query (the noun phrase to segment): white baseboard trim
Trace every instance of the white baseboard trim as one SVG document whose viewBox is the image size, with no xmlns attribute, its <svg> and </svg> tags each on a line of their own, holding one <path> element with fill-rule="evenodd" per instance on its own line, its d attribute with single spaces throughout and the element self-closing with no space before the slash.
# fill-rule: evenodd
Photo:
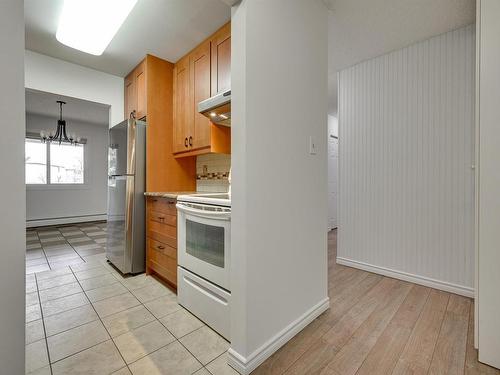
<svg viewBox="0 0 500 375">
<path fill-rule="evenodd" d="M 235 369 L 241 374 L 245 375 L 249 374 L 261 364 L 269 357 L 309 324 L 320 315 L 329 308 L 330 304 L 329 298 L 327 297 L 309 310 L 269 340 L 263 345 L 246 358 L 231 348 L 228 351 L 228 364 Z"/>
<path fill-rule="evenodd" d="M 418 275 L 396 270 L 378 266 L 358 261 L 348 259 L 341 257 L 336 258 L 338 264 L 360 269 L 370 272 L 375 273 L 394 278 L 437 289 L 468 297 L 474 298 L 474 288 L 464 286 L 430 278 L 428 277 Z"/>
<path fill-rule="evenodd" d="M 26 228 L 57 225 L 69 224 L 86 222 L 107 220 L 107 214 L 100 214 L 98 215 L 90 215 L 69 217 L 55 218 L 46 219 L 30 220 L 26 220 Z"/>
</svg>

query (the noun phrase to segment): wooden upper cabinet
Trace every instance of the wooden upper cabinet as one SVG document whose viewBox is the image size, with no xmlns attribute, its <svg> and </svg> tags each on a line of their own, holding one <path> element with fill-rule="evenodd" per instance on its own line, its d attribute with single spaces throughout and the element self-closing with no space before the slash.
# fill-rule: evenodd
<svg viewBox="0 0 500 375">
<path fill-rule="evenodd" d="M 125 100 L 124 104 L 125 110 L 124 116 L 126 120 L 129 118 L 131 113 L 135 111 L 135 118 L 140 119 L 145 118 L 147 113 L 146 86 L 146 62 L 144 59 L 136 68 L 125 77 L 124 85 L 125 85 Z"/>
<path fill-rule="evenodd" d="M 186 152 L 201 148 L 210 146 L 210 131 L 211 123 L 205 116 L 198 114 L 197 107 L 198 102 L 210 97 L 210 66 L 211 62 L 210 55 L 210 42 L 208 41 L 200 46 L 192 53 L 182 59 L 175 65 L 174 72 L 174 126 L 173 145 L 174 153 Z"/>
<path fill-rule="evenodd" d="M 192 128 L 191 124 L 192 111 L 190 87 L 190 70 L 189 57 L 186 57 L 178 61 L 174 68 L 173 87 L 174 85 L 173 94 L 174 113 L 173 140 L 173 152 L 176 153 L 190 150 L 189 149 L 189 134 Z"/>
<path fill-rule="evenodd" d="M 189 89 L 189 59 L 184 60 L 185 64 L 181 62 L 175 67 L 173 63 L 167 61 L 151 55 L 146 55 L 145 59 L 138 64 L 124 80 L 124 101 L 125 105 L 124 116 L 128 119 L 131 112 L 135 111 L 137 119 L 141 119 L 147 121 L 146 132 L 146 191 L 191 191 L 196 189 L 196 159 L 192 158 L 177 159 L 174 154 L 179 151 L 174 149 L 174 143 L 179 143 L 184 147 L 184 139 L 187 135 L 188 131 L 186 127 L 189 123 L 190 110 Z M 180 129 L 174 129 L 173 122 L 175 114 L 182 125 Z M 182 138 L 182 142 L 174 142 L 173 138 L 174 134 Z M 182 93 L 174 101 L 174 89 Z"/>
<path fill-rule="evenodd" d="M 211 87 L 211 44 L 208 40 L 193 51 L 190 55 L 190 86 L 192 91 L 191 98 L 193 102 L 191 104 L 194 117 L 193 126 L 188 138 L 188 142 L 191 149 L 197 149 L 210 146 L 211 138 L 211 121 L 206 117 L 198 112 L 198 103 L 210 97 Z"/>
<path fill-rule="evenodd" d="M 223 91 L 231 88 L 231 24 L 229 23 L 225 25 L 215 33 L 211 41 L 211 57 L 212 81 L 211 94 L 212 96 Z"/>
<path fill-rule="evenodd" d="M 136 94 L 136 118 L 139 119 L 146 117 L 147 112 L 146 87 L 146 61 L 144 60 L 139 64 L 135 70 Z"/>
<path fill-rule="evenodd" d="M 230 34 L 230 23 L 228 23 L 176 63 L 174 70 L 174 111 L 173 150 L 176 158 L 211 153 L 230 153 L 230 128 L 213 124 L 208 118 L 198 113 L 198 103 L 219 92 L 230 88 L 231 45 Z"/>
<path fill-rule="evenodd" d="M 125 79 L 124 85 L 125 85 L 124 89 L 125 93 L 124 110 L 124 118 L 127 119 L 130 117 L 130 113 L 135 110 L 136 96 L 136 92 L 135 75 L 132 71 Z"/>
</svg>

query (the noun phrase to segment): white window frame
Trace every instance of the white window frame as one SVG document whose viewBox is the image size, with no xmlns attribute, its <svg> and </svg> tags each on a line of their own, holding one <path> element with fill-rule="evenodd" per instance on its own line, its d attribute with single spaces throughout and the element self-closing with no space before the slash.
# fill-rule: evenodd
<svg viewBox="0 0 500 375">
<path fill-rule="evenodd" d="M 86 190 L 90 188 L 90 179 L 89 158 L 87 150 L 88 139 L 85 139 L 83 145 L 82 143 L 83 149 L 84 166 L 83 177 L 83 183 L 51 183 L 50 180 L 50 142 L 45 143 L 46 149 L 46 156 L 47 160 L 46 171 L 46 178 L 47 182 L 44 184 L 26 184 L 26 189 L 29 190 Z M 41 142 L 40 138 L 34 135 L 27 134 L 24 139 L 38 140 Z"/>
</svg>

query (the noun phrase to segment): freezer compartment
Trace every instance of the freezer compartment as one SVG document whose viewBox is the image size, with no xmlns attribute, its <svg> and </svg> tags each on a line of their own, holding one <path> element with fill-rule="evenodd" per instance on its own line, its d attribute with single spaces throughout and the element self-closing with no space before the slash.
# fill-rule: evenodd
<svg viewBox="0 0 500 375">
<path fill-rule="evenodd" d="M 231 294 L 215 285 L 179 266 L 178 269 L 178 302 L 188 310 L 230 342 L 230 304 Z"/>
<path fill-rule="evenodd" d="M 137 173 L 137 169 L 142 165 L 136 165 L 136 160 L 141 163 L 141 156 L 136 153 L 141 153 L 144 146 L 144 138 L 143 134 L 146 123 L 130 119 L 122 122 L 112 127 L 109 131 L 108 167 L 108 175 L 112 176 L 127 175 L 133 175 Z"/>
</svg>

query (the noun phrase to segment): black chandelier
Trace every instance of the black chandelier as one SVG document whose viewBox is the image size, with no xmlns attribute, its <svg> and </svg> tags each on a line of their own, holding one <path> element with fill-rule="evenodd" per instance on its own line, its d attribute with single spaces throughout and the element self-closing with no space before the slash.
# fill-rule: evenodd
<svg viewBox="0 0 500 375">
<path fill-rule="evenodd" d="M 41 131 L 40 135 L 42 142 L 58 142 L 60 146 L 62 142 L 70 143 L 76 145 L 82 140 L 73 133 L 70 133 L 69 138 L 66 132 L 66 122 L 67 121 L 63 120 L 62 113 L 63 109 L 62 108 L 63 104 L 67 103 L 63 101 L 56 101 L 59 105 L 60 109 L 60 115 L 59 119 L 57 123 L 57 129 L 55 133 L 52 131 L 46 132 L 48 131 Z"/>
</svg>

